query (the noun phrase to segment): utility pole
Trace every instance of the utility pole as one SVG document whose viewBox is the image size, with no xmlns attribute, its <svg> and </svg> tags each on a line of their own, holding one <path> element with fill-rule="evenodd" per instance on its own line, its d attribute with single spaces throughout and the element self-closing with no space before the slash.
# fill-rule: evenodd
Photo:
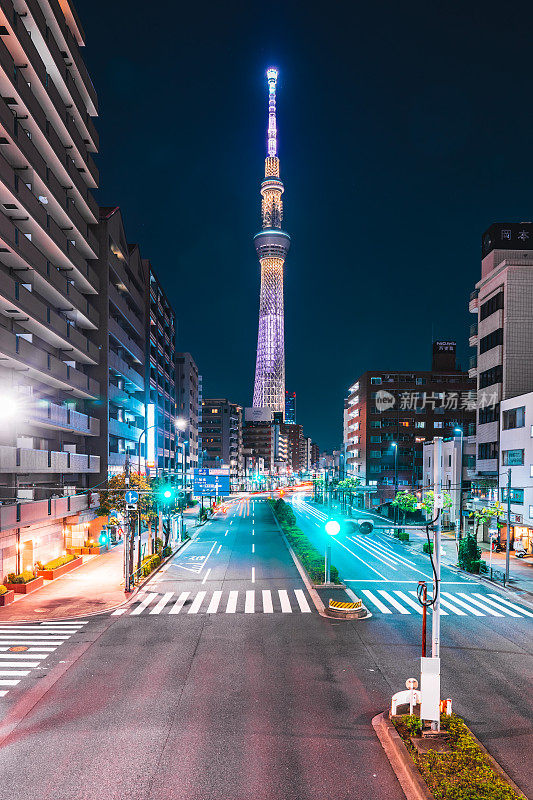
<svg viewBox="0 0 533 800">
<path fill-rule="evenodd" d="M 432 619 L 432 659 L 440 659 L 440 588 L 441 566 L 441 527 L 442 505 L 438 512 L 438 518 L 434 526 L 433 543 L 433 560 L 435 571 L 434 601 Z M 434 498 L 442 493 L 442 437 L 434 437 Z M 440 719 L 432 722 L 432 729 L 440 732 Z M 440 665 L 438 666 L 438 673 L 439 699 L 440 697 Z M 437 514 L 437 503 L 435 502 L 433 511 Z"/>
<path fill-rule="evenodd" d="M 510 563 L 510 537 L 511 515 L 511 468 L 509 468 L 507 473 L 508 477 L 507 488 L 507 503 L 506 548 L 506 567 L 505 569 L 506 583 L 509 583 Z"/>
<path fill-rule="evenodd" d="M 124 549 L 124 564 L 125 586 L 125 591 L 127 592 L 131 591 L 131 578 L 133 569 L 132 556 L 130 553 L 130 529 L 129 512 L 125 511 Z M 125 469 L 125 485 L 126 489 L 129 489 L 130 483 L 130 468 L 129 451 L 126 451 L 124 471 Z"/>
</svg>

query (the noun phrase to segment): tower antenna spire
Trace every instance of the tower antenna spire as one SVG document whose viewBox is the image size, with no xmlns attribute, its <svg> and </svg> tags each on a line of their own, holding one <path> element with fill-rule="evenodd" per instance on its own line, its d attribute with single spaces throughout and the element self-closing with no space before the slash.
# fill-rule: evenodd
<svg viewBox="0 0 533 800">
<path fill-rule="evenodd" d="M 278 70 L 270 67 L 267 71 L 267 76 L 269 92 L 269 110 L 267 156 L 273 157 L 277 156 L 277 136 L 276 113 L 276 89 L 278 74 Z"/>
</svg>

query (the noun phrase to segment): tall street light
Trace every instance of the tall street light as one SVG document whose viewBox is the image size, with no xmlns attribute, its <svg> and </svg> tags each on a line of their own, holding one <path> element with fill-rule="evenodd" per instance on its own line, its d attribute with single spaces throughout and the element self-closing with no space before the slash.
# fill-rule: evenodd
<svg viewBox="0 0 533 800">
<path fill-rule="evenodd" d="M 329 543 L 331 540 L 326 540 L 325 563 L 325 584 L 329 584 L 331 581 L 331 544 Z M 328 536 L 336 536 L 340 531 L 340 524 L 335 520 L 328 520 L 325 525 L 325 531 Z"/>
<path fill-rule="evenodd" d="M 463 428 L 455 427 L 453 432 L 456 434 L 460 433 L 460 458 L 459 481 L 459 515 L 458 538 L 461 538 L 462 532 L 462 523 L 463 493 L 463 458 L 464 436 Z"/>
<path fill-rule="evenodd" d="M 182 495 L 180 501 L 179 534 L 179 540 L 181 543 L 183 536 L 184 514 L 184 506 L 186 487 L 186 440 L 182 438 L 181 442 L 182 450 L 182 477 L 181 481 L 182 491 Z M 180 444 L 180 433 L 184 432 L 188 425 L 188 420 L 182 417 L 178 417 L 175 421 L 175 425 L 178 438 L 178 444 Z"/>
</svg>

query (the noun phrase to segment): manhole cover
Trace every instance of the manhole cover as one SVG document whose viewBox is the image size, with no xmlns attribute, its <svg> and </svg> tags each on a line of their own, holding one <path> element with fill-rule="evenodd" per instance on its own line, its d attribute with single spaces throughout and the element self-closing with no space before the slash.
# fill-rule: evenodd
<svg viewBox="0 0 533 800">
<path fill-rule="evenodd" d="M 29 650 L 28 646 L 25 646 L 21 645 L 19 646 L 13 646 L 9 648 L 8 647 L 8 652 L 20 652 Z"/>
</svg>

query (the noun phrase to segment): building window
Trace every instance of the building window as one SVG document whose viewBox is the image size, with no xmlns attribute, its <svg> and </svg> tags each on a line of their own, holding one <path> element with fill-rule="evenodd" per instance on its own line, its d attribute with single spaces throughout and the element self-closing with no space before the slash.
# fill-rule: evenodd
<svg viewBox="0 0 533 800">
<path fill-rule="evenodd" d="M 381 435 L 374 435 L 370 437 L 370 442 L 373 443 L 379 443 L 383 440 L 382 439 Z"/>
<path fill-rule="evenodd" d="M 483 460 L 498 459 L 498 446 L 496 442 L 487 442 L 485 443 L 480 443 L 478 446 L 478 459 Z"/>
<path fill-rule="evenodd" d="M 370 423 L 370 427 L 373 428 L 380 428 L 381 426 L 381 420 L 372 420 Z M 533 437 L 533 432 L 532 435 Z"/>
<path fill-rule="evenodd" d="M 434 428 L 443 428 L 443 422 L 441 421 L 436 421 L 438 422 L 434 422 Z"/>
<path fill-rule="evenodd" d="M 507 430 L 508 429 L 520 428 L 525 426 L 525 406 L 519 407 L 503 411 L 503 429 Z"/>
<path fill-rule="evenodd" d="M 510 498 L 511 504 L 517 504 L 522 505 L 524 501 L 524 489 L 511 489 Z M 502 487 L 501 490 L 501 498 L 502 502 L 507 502 L 507 493 L 508 491 L 506 487 Z"/>
<path fill-rule="evenodd" d="M 448 456 L 448 467 L 451 467 L 452 463 L 452 457 L 450 453 Z"/>
<path fill-rule="evenodd" d="M 383 382 L 382 381 L 381 377 L 371 377 L 371 384 L 374 385 L 379 385 Z"/>
<path fill-rule="evenodd" d="M 479 350 L 480 354 L 485 353 L 497 346 L 503 344 L 503 328 L 499 328 L 482 338 L 481 337 L 479 345 Z"/>
<path fill-rule="evenodd" d="M 518 466 L 524 464 L 524 449 L 514 449 L 512 450 L 502 450 L 502 466 Z"/>
<path fill-rule="evenodd" d="M 374 450 L 370 451 L 370 458 L 381 458 L 381 451 L 379 450 Z"/>
<path fill-rule="evenodd" d="M 495 295 L 487 301 L 481 305 L 480 310 L 480 315 L 479 317 L 480 321 L 484 320 L 494 313 L 498 310 L 503 308 L 503 303 L 504 295 L 502 290 Z"/>
<path fill-rule="evenodd" d="M 425 422 L 423 421 L 416 421 L 415 423 L 415 427 L 418 428 L 424 428 L 425 426 Z"/>
<path fill-rule="evenodd" d="M 417 377 L 416 380 L 416 385 L 422 385 L 425 383 L 425 379 L 421 377 Z"/>
<path fill-rule="evenodd" d="M 479 388 L 485 388 L 496 383 L 501 383 L 503 376 L 503 370 L 501 364 L 490 369 L 480 373 Z"/>
<path fill-rule="evenodd" d="M 533 519 L 533 507 L 531 504 L 529 507 L 529 518 L 532 519 Z"/>
<path fill-rule="evenodd" d="M 500 404 L 496 403 L 495 405 L 484 408 L 479 408 L 478 418 L 479 424 L 484 424 L 493 422 L 499 420 L 499 416 Z"/>
</svg>

